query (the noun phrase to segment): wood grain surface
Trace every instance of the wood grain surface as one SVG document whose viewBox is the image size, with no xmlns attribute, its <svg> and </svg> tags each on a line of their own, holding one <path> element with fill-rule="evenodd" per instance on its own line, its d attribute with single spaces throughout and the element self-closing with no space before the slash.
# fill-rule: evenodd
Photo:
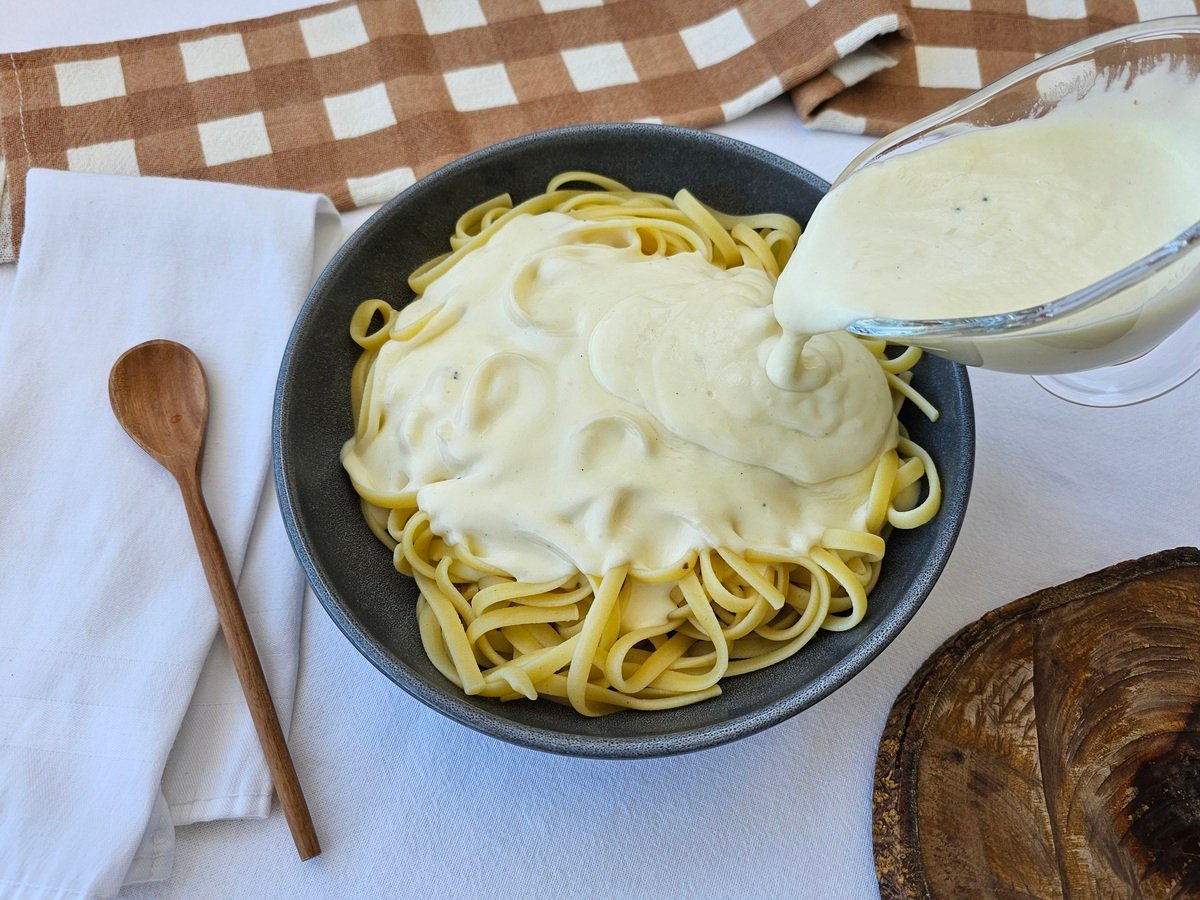
<svg viewBox="0 0 1200 900">
<path fill-rule="evenodd" d="M 1168 898 L 1200 896 L 1200 550 L 1180 548 L 1121 564 L 1001 607 L 959 632 L 934 653 L 899 695 L 886 725 L 877 762 L 874 796 L 875 861 L 883 898 Z"/>
</svg>

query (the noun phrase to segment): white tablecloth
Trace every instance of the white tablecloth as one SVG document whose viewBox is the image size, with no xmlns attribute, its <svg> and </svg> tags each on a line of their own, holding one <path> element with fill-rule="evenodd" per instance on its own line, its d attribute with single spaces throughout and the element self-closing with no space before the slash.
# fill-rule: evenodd
<svg viewBox="0 0 1200 900">
<path fill-rule="evenodd" d="M 1200 540 L 1196 511 L 1200 506 L 1200 377 L 1149 404 L 1110 410 L 1075 407 L 1048 394 L 1027 377 L 972 371 L 979 440 L 974 487 L 962 535 L 941 580 L 907 629 L 866 670 L 827 700 L 772 730 L 725 747 L 673 759 L 609 762 L 551 757 L 478 735 L 421 706 L 385 679 L 350 646 L 310 595 L 304 611 L 299 682 L 290 744 L 325 850 L 317 860 L 299 863 L 278 806 L 269 820 L 187 826 L 179 831 L 174 874 L 164 883 L 126 889 L 122 898 L 427 896 L 440 897 L 870 897 L 876 893 L 871 851 L 870 798 L 876 744 L 893 698 L 926 656 L 957 629 L 1006 601 L 1124 559 Z M 275 12 L 303 4 L 292 0 L 210 0 L 185 5 L 138 0 L 11 4 L 0 32 L 0 52 L 140 35 Z M 868 142 L 861 138 L 808 132 L 783 101 L 717 130 L 770 149 L 830 179 Z M 11 290 L 12 267 L 0 267 L 0 305 Z M 345 216 L 348 230 L 370 211 Z"/>
</svg>

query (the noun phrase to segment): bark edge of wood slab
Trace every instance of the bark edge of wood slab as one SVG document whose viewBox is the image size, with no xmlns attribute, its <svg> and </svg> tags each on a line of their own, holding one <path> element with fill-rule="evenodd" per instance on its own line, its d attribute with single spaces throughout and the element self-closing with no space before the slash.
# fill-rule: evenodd
<svg viewBox="0 0 1200 900">
<path fill-rule="evenodd" d="M 929 657 L 896 698 L 880 741 L 873 793 L 873 834 L 876 871 L 882 898 L 950 898 L 1182 897 L 1200 895 L 1200 550 L 1185 546 L 1118 564 L 1001 606 L 960 630 Z"/>
</svg>

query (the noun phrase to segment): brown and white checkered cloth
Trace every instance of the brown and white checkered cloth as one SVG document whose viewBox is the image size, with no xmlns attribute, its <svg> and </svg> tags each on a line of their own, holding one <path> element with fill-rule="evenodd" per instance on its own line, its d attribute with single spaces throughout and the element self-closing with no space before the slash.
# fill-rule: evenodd
<svg viewBox="0 0 1200 900">
<path fill-rule="evenodd" d="M 797 108 L 814 127 L 868 134 L 885 134 L 949 104 L 1042 55 L 1093 34 L 1130 23 L 1198 13 L 1196 0 L 904 0 L 903 32 L 876 39 L 849 58 L 831 65 L 828 71 L 797 86 L 791 93 Z M 887 59 L 871 71 L 858 60 Z"/>
<path fill-rule="evenodd" d="M 175 34 L 0 56 L 0 180 L 0 260 L 14 259 L 22 230 L 25 173 L 32 167 L 203 178 L 321 192 L 343 209 L 380 202 L 454 157 L 509 136 L 548 127 L 586 121 L 643 120 L 702 126 L 734 118 L 787 91 L 811 125 L 880 134 L 949 102 L 1040 54 L 1092 32 L 1139 19 L 1197 12 L 1192 0 L 740 0 L 345 0 L 276 16 Z"/>
</svg>

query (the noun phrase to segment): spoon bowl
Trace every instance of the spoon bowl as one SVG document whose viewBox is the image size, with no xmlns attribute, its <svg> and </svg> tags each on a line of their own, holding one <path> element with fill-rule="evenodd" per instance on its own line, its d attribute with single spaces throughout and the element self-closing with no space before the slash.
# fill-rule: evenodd
<svg viewBox="0 0 1200 900">
<path fill-rule="evenodd" d="M 192 351 L 183 345 L 168 340 L 153 340 L 129 349 L 118 358 L 109 375 L 109 398 L 116 417 L 129 436 L 148 454 L 173 473 L 182 465 L 198 465 L 202 455 L 208 417 L 208 397 L 206 381 L 201 363 Z"/>
</svg>

